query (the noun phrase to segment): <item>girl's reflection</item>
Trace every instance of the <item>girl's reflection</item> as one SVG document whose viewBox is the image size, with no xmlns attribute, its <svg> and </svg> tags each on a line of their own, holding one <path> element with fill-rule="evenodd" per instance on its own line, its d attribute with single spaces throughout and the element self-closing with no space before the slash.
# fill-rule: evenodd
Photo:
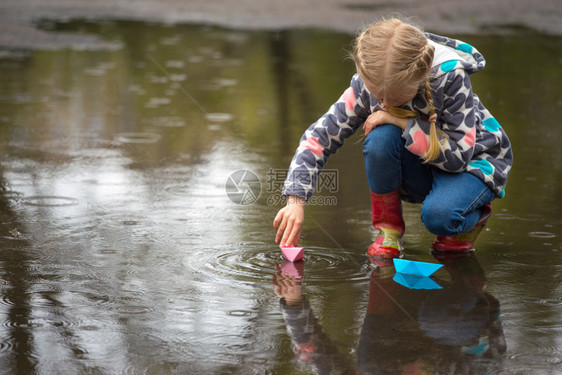
<svg viewBox="0 0 562 375">
<path fill-rule="evenodd" d="M 346 358 L 338 352 L 336 347 L 331 340 L 323 331 L 321 326 L 315 316 L 306 297 L 302 292 L 302 278 L 296 275 L 302 275 L 304 265 L 302 261 L 291 264 L 285 262 L 276 266 L 273 281 L 275 288 L 275 293 L 281 297 L 280 304 L 288 331 L 292 341 L 293 349 L 298 358 L 307 364 L 316 374 L 350 374 L 355 373 L 354 367 L 351 363 L 349 358 Z"/>
<path fill-rule="evenodd" d="M 317 373 L 414 374 L 474 374 L 487 373 L 499 365 L 499 360 L 506 351 L 505 341 L 501 325 L 499 303 L 497 299 L 485 291 L 486 283 L 485 275 L 474 253 L 470 254 L 435 255 L 450 275 L 451 281 L 434 280 L 443 288 L 430 290 L 410 289 L 395 282 L 392 278 L 394 271 L 392 267 L 381 267 L 373 271 L 370 281 L 369 303 L 361 334 L 358 351 L 358 366 L 349 365 L 349 360 L 339 355 L 336 348 L 317 321 L 303 292 L 300 278 L 294 276 L 294 270 L 286 273 L 278 264 L 273 280 L 275 291 L 281 298 L 281 307 L 294 349 L 298 356 Z"/>
</svg>

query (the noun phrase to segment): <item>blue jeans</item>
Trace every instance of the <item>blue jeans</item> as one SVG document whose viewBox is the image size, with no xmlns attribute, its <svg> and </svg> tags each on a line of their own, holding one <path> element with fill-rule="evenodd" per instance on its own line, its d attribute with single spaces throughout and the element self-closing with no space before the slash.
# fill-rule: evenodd
<svg viewBox="0 0 562 375">
<path fill-rule="evenodd" d="M 406 149 L 401 129 L 393 125 L 383 125 L 377 127 L 369 133 L 364 143 L 365 168 L 370 190 L 378 194 L 384 194 L 399 189 L 403 200 L 415 203 L 422 203 L 421 214 L 421 219 L 427 229 L 434 234 L 442 236 L 450 236 L 467 232 L 476 225 L 482 215 L 482 207 L 493 200 L 495 196 L 491 189 L 481 180 L 475 176 L 466 172 L 458 173 L 448 173 L 427 164 L 423 164 L 421 159 Z"/>
</svg>

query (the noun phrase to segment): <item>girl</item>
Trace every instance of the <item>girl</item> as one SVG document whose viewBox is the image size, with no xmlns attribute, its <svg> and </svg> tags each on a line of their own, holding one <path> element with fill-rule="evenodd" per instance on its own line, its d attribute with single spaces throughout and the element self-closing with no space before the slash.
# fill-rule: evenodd
<svg viewBox="0 0 562 375">
<path fill-rule="evenodd" d="M 486 63 L 483 57 L 474 47 L 460 41 L 423 32 L 417 27 L 397 19 L 387 19 L 370 26 L 356 38 L 353 54 L 357 72 L 352 78 L 350 86 L 330 109 L 306 131 L 292 160 L 283 191 L 289 197 L 287 205 L 275 216 L 276 242 L 283 244 L 296 244 L 302 227 L 305 203 L 312 195 L 317 176 L 329 157 L 361 126 L 365 131 L 364 153 L 366 173 L 371 194 L 372 223 L 381 233 L 367 251 L 370 256 L 385 258 L 399 257 L 405 225 L 402 216 L 401 200 L 422 204 L 421 219 L 427 229 L 436 235 L 432 248 L 439 251 L 471 251 L 475 240 L 491 213 L 491 200 L 502 197 L 512 163 L 512 153 L 509 139 L 499 124 L 472 91 L 469 75 L 482 69 Z"/>
</svg>

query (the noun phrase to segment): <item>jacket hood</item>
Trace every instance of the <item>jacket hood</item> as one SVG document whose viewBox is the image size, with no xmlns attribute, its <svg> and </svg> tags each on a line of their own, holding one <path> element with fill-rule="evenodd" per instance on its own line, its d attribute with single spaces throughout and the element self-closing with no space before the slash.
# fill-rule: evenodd
<svg viewBox="0 0 562 375">
<path fill-rule="evenodd" d="M 429 41 L 435 48 L 435 52 L 431 70 L 431 76 L 438 77 L 456 69 L 464 69 L 469 75 L 477 72 L 484 68 L 485 64 L 485 60 L 482 54 L 475 48 L 469 44 L 462 41 L 441 36 L 429 33 L 425 33 Z"/>
</svg>

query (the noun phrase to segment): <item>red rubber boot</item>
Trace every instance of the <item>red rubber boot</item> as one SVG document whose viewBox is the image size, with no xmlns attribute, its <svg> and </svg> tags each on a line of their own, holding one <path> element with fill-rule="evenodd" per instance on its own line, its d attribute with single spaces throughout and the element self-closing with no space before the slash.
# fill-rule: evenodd
<svg viewBox="0 0 562 375">
<path fill-rule="evenodd" d="M 400 199 L 399 190 L 394 191 L 386 194 L 378 194 L 371 192 L 372 223 L 374 227 L 380 231 L 379 236 L 370 246 L 368 250 L 368 255 L 380 258 L 395 258 L 401 256 L 401 239 L 405 229 L 405 224 L 402 215 L 402 204 Z"/>
<path fill-rule="evenodd" d="M 433 242 L 432 247 L 434 250 L 448 252 L 465 252 L 474 251 L 474 243 L 490 217 L 492 212 L 492 207 L 490 202 L 483 207 L 483 211 L 479 221 L 469 232 L 463 233 L 453 236 L 436 236 Z"/>
</svg>

